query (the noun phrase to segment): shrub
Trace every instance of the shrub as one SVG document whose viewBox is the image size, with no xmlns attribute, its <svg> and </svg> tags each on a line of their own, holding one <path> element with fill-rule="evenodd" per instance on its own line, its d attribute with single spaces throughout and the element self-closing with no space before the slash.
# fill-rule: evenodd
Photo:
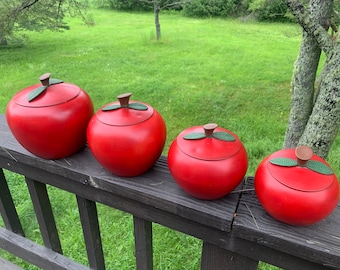
<svg viewBox="0 0 340 270">
<path fill-rule="evenodd" d="M 236 16 L 245 15 L 248 9 L 249 4 L 251 0 L 241 0 L 243 1 L 237 0 L 192 0 L 184 5 L 183 8 L 184 15 L 192 17 L 223 17 Z"/>
<path fill-rule="evenodd" d="M 152 0 L 93 0 L 98 7 L 107 7 L 115 10 L 138 11 L 150 11 L 154 8 Z M 173 0 L 158 0 L 159 7 L 163 7 L 176 2 L 180 2 L 181 1 Z M 181 5 L 179 4 L 177 5 L 169 5 L 172 7 L 167 9 L 170 9 L 177 10 L 181 9 Z"/>
<path fill-rule="evenodd" d="M 255 16 L 259 21 L 289 21 L 291 17 L 289 15 L 288 17 L 289 11 L 287 4 L 285 0 L 254 0 L 249 4 L 249 9 Z"/>
</svg>

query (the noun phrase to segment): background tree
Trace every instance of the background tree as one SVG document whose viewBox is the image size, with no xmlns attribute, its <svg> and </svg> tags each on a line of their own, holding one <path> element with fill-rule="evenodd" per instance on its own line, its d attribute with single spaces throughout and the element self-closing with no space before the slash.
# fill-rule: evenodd
<svg viewBox="0 0 340 270">
<path fill-rule="evenodd" d="M 78 16 L 82 17 L 86 23 L 91 23 L 91 20 L 84 15 L 88 4 L 86 0 L 79 1 L 75 0 L 46 0 L 42 1 L 36 0 L 0 0 L 0 45 L 6 45 L 11 38 L 15 37 L 15 34 L 21 30 L 40 31 L 47 29 L 54 31 L 59 31 L 63 28 L 68 28 L 64 21 L 65 15 Z"/>
<path fill-rule="evenodd" d="M 179 1 L 167 0 L 138 0 L 142 2 L 153 6 L 154 15 L 154 19 L 156 32 L 156 38 L 158 41 L 161 37 L 161 28 L 159 18 L 159 14 L 161 10 L 174 8 L 178 9 L 182 8 L 183 5 L 190 2 L 192 0 L 183 0 Z"/>
<path fill-rule="evenodd" d="M 311 0 L 307 10 L 302 2 L 297 0 L 288 0 L 288 5 L 294 16 L 303 29 L 303 35 L 298 56 L 294 68 L 292 82 L 292 96 L 290 116 L 286 132 L 284 144 L 284 148 L 293 148 L 299 145 L 307 145 L 313 148 L 314 152 L 324 158 L 326 158 L 333 143 L 339 131 L 340 121 L 340 37 L 338 33 L 334 36 L 331 34 L 337 31 L 332 22 L 332 17 L 334 4 L 333 0 Z M 326 59 L 318 80 L 316 75 L 320 60 L 321 50 L 325 53 Z M 327 30 L 332 26 L 332 31 Z"/>
</svg>

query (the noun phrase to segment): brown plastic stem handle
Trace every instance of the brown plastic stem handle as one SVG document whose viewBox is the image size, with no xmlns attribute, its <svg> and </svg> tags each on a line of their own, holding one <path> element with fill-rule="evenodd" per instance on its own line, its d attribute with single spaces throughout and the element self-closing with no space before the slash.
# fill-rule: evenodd
<svg viewBox="0 0 340 270">
<path fill-rule="evenodd" d="M 306 163 L 312 158 L 313 154 L 313 150 L 308 146 L 307 146 L 303 145 L 305 146 L 300 146 L 296 148 L 295 152 L 297 160 L 298 165 L 302 167 L 306 166 Z"/>
<path fill-rule="evenodd" d="M 49 81 L 51 74 L 52 73 L 46 73 L 42 75 L 39 77 L 39 79 L 41 82 L 43 86 L 49 86 L 50 84 L 49 85 Z"/>
<path fill-rule="evenodd" d="M 127 108 L 129 104 L 129 100 L 132 94 L 133 93 L 126 93 L 122 94 L 117 96 L 117 97 L 119 101 L 122 108 Z"/>
<path fill-rule="evenodd" d="M 217 124 L 213 123 L 208 123 L 210 124 L 206 124 L 203 126 L 206 137 L 211 137 L 213 136 L 214 128 L 215 130 L 218 126 Z"/>
</svg>

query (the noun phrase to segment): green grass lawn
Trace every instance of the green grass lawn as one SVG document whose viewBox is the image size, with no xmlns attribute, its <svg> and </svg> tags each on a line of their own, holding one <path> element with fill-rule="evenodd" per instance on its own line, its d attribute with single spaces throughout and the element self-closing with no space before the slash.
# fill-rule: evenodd
<svg viewBox="0 0 340 270">
<path fill-rule="evenodd" d="M 117 94 L 133 92 L 132 98 L 149 103 L 162 114 L 167 124 L 168 136 L 164 154 L 166 155 L 172 140 L 184 129 L 191 126 L 213 122 L 236 133 L 245 145 L 249 158 L 248 175 L 253 175 L 260 161 L 267 155 L 282 148 L 290 103 L 290 85 L 293 67 L 299 49 L 300 28 L 292 24 L 264 24 L 234 20 L 185 18 L 177 14 L 160 14 L 162 36 L 160 41 L 155 40 L 154 18 L 152 13 L 128 13 L 105 10 L 91 10 L 96 25 L 90 27 L 85 25 L 78 19 L 69 19 L 71 30 L 60 33 L 29 33 L 30 41 L 24 46 L 0 47 L 0 113 L 5 113 L 6 104 L 15 93 L 25 87 L 37 83 L 41 74 L 51 72 L 53 77 L 77 84 L 90 94 L 96 109 L 116 99 Z M 130 215 L 99 205 L 99 215 L 108 269 L 134 269 L 134 260 L 132 220 Z M 154 224 L 155 269 L 199 269 L 201 241 Z M 72 195 L 49 187 L 50 194 L 65 254 L 86 265 L 86 257 L 75 199 Z M 30 238 L 41 242 L 38 228 L 22 177 L 6 172 L 10 180 L 10 187 L 14 195 L 20 214 L 26 217 L 24 224 Z M 340 137 L 333 146 L 328 161 L 339 176 L 340 170 Z M 275 269 L 261 263 L 260 269 Z M 35 269 L 24 264 L 26 269 Z"/>
</svg>

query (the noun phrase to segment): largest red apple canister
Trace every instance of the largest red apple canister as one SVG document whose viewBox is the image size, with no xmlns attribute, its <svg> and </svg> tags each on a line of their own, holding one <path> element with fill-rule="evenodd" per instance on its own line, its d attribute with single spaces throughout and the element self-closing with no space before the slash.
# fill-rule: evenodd
<svg viewBox="0 0 340 270">
<path fill-rule="evenodd" d="M 232 132 L 226 129 L 217 126 L 217 124 L 212 123 L 201 126 L 195 126 L 182 131 L 172 143 L 169 150 L 168 157 L 168 161 L 169 169 L 174 179 L 181 188 L 190 195 L 200 199 L 211 200 L 220 198 L 226 195 L 236 188 L 240 183 L 245 175 L 248 165 L 248 160 L 246 151 L 244 146 L 238 137 Z"/>
<path fill-rule="evenodd" d="M 94 112 L 92 101 L 86 92 L 76 85 L 64 82 L 62 80 L 50 78 L 51 73 L 47 73 L 39 77 L 41 83 L 30 86 L 18 92 L 9 102 L 6 109 L 6 116 L 9 127 L 13 135 L 22 146 L 35 155 L 47 159 L 57 159 L 69 156 L 80 150 L 86 144 L 86 131 L 87 125 Z"/>
<path fill-rule="evenodd" d="M 301 146 L 295 149 L 288 149 L 280 150 L 266 157 L 260 164 L 255 174 L 255 188 L 258 199 L 264 208 L 271 216 L 280 221 L 289 225 L 302 226 L 310 225 L 318 222 L 328 217 L 338 204 L 339 196 L 339 186 L 338 179 L 329 165 L 320 157 L 314 154 L 312 149 L 307 146 Z"/>
<path fill-rule="evenodd" d="M 107 170 L 119 176 L 130 177 L 139 175 L 147 171 L 156 163 L 162 152 L 166 139 L 166 126 L 162 117 L 159 112 L 148 104 L 138 101 L 130 100 L 131 93 L 118 95 L 118 101 L 110 103 L 100 108 L 92 118 L 87 129 L 87 137 L 89 147 L 97 161 Z"/>
</svg>

